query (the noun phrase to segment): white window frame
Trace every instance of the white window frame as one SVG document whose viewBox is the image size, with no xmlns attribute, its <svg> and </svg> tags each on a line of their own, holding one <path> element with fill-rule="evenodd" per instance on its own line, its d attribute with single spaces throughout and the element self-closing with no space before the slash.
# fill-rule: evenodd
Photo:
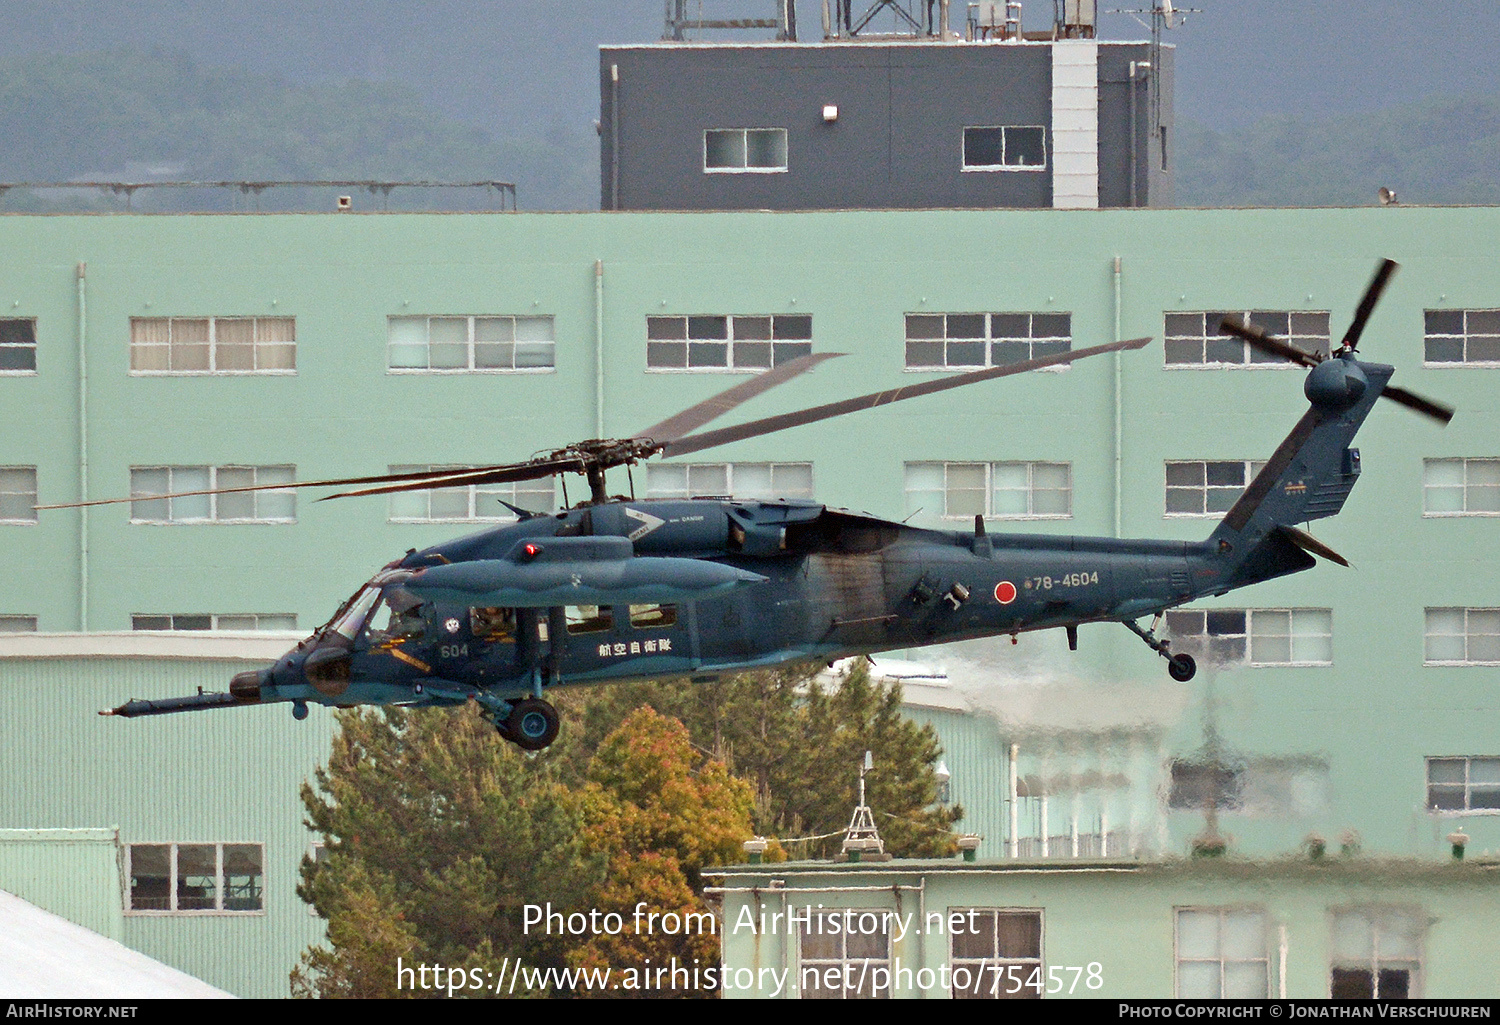
<svg viewBox="0 0 1500 1025">
<path fill-rule="evenodd" d="M 518 517 L 498 504 L 500 499 L 525 509 L 517 500 L 517 487 L 534 482 L 519 481 L 506 483 L 458 485 L 446 488 L 390 494 L 388 498 L 387 521 L 391 523 L 422 524 L 427 523 L 503 523 L 516 522 Z M 466 514 L 462 516 L 432 515 L 432 496 L 437 492 L 451 492 L 466 491 Z M 391 465 L 387 468 L 391 474 L 422 472 L 447 472 L 461 473 L 476 467 L 467 465 L 413 464 L 409 465 Z M 397 515 L 396 506 L 399 501 L 412 501 L 414 496 L 426 499 L 428 512 L 426 516 Z M 547 509 L 535 511 L 549 513 L 556 508 L 556 485 L 549 479 L 544 487 L 552 496 Z M 493 514 L 480 512 L 485 504 L 493 504 L 497 511 Z M 543 488 L 533 488 L 534 493 L 540 494 Z"/>
<path fill-rule="evenodd" d="M 30 490 L 12 491 L 4 491 L 5 494 L 20 496 L 23 503 L 29 498 L 31 507 L 29 517 L 0 517 L 0 525 L 35 526 L 39 522 L 35 507 L 38 495 L 38 468 L 34 466 L 16 466 L 0 466 L 0 474 L 11 473 L 30 474 Z M 3 484 L 4 477 L 0 475 L 0 484 Z"/>
<path fill-rule="evenodd" d="M 1191 999 L 1264 999 L 1271 996 L 1272 974 L 1269 950 L 1270 920 L 1264 908 L 1259 906 L 1238 906 L 1214 907 L 1193 905 L 1174 908 L 1174 996 L 1183 998 L 1181 972 L 1183 964 L 1216 964 L 1218 968 L 1218 997 L 1187 997 Z M 1225 918 L 1230 915 L 1259 915 L 1262 944 L 1261 956 L 1252 958 L 1230 958 L 1224 952 L 1224 934 Z M 1215 958 L 1184 957 L 1182 953 L 1182 922 L 1184 915 L 1215 915 L 1219 956 Z M 1265 973 L 1265 991 L 1255 997 L 1225 997 L 1225 972 L 1229 965 L 1256 965 L 1262 965 Z"/>
<path fill-rule="evenodd" d="M 1379 971 L 1384 967 L 1410 970 L 1407 998 L 1420 998 L 1423 992 L 1425 953 L 1425 931 L 1420 924 L 1425 916 L 1417 909 L 1373 907 L 1331 908 L 1329 914 L 1329 928 L 1330 934 L 1328 976 L 1330 997 L 1332 992 L 1333 970 L 1340 969 L 1371 972 L 1376 999 L 1380 999 L 1378 989 Z M 1351 958 L 1339 958 L 1337 951 L 1339 921 L 1346 918 L 1360 918 L 1370 930 L 1371 955 L 1369 962 L 1357 962 Z M 1383 956 L 1382 939 L 1388 940 L 1404 926 L 1412 927 L 1408 938 L 1416 948 L 1416 957 L 1412 959 Z"/>
<path fill-rule="evenodd" d="M 547 374 L 556 372 L 557 350 L 555 315 L 485 314 L 400 314 L 387 316 L 387 373 L 392 375 L 525 374 Z M 465 341 L 465 365 L 449 367 L 431 365 L 432 341 L 432 321 L 453 321 L 466 320 Z M 488 343 L 478 340 L 478 321 L 511 321 L 511 366 L 477 366 L 477 353 L 480 346 L 508 344 L 503 342 Z M 392 335 L 398 323 L 422 321 L 426 337 L 422 346 L 427 358 L 428 366 L 396 366 L 392 360 L 396 349 L 417 347 L 392 340 Z M 544 365 L 530 366 L 516 366 L 515 349 L 518 345 L 546 347 L 550 354 L 550 362 Z M 549 339 L 515 340 L 520 322 L 546 322 Z"/>
<path fill-rule="evenodd" d="M 797 931 L 796 985 L 799 997 L 808 999 L 808 988 L 803 986 L 804 970 L 817 970 L 820 980 L 826 981 L 826 971 L 837 968 L 845 984 L 837 999 L 855 999 L 859 997 L 858 988 L 862 981 L 874 981 L 871 973 L 883 969 L 889 986 L 882 992 L 872 990 L 871 996 L 888 999 L 892 996 L 891 987 L 892 941 L 889 916 L 895 913 L 887 908 L 848 908 L 857 924 L 861 915 L 881 916 L 885 924 L 885 953 L 883 958 L 867 957 L 848 953 L 848 937 L 842 930 L 832 936 L 838 940 L 841 955 L 831 958 L 808 957 L 802 948 L 809 935 L 806 924 L 799 924 Z M 840 920 L 835 924 L 842 926 L 846 908 L 821 908 L 811 911 L 812 918 L 822 922 L 822 936 L 829 936 L 828 920 Z M 857 937 L 863 941 L 869 935 L 856 932 Z"/>
<path fill-rule="evenodd" d="M 961 993 L 955 980 L 951 980 L 949 995 L 955 999 L 1019 999 L 1044 997 L 1048 988 L 1045 965 L 1046 937 L 1046 917 L 1043 908 L 992 907 L 948 907 L 947 912 L 951 924 L 954 915 L 962 916 L 965 930 L 971 921 L 970 911 L 977 915 L 996 916 L 990 920 L 991 954 L 979 958 L 960 956 L 956 950 L 956 932 L 949 930 L 949 963 L 954 971 L 964 967 L 971 972 L 971 983 Z M 1034 917 L 1037 923 L 1038 939 L 1038 955 L 1034 957 L 1014 957 L 1001 955 L 998 949 L 998 917 L 1002 915 Z M 1027 985 L 1034 973 L 1040 984 L 1040 988 Z"/>
<path fill-rule="evenodd" d="M 1500 458 L 1444 457 L 1423 459 L 1423 518 L 1490 517 L 1500 516 L 1500 508 L 1470 510 L 1471 498 L 1470 491 L 1474 488 L 1485 488 L 1500 492 L 1500 488 L 1490 484 L 1470 484 L 1470 466 L 1481 465 L 1500 472 Z M 1459 464 L 1463 493 L 1463 508 L 1459 510 L 1433 510 L 1429 508 L 1429 492 L 1440 489 L 1452 489 L 1454 485 L 1433 484 L 1429 480 L 1430 473 L 1441 464 Z"/>
<path fill-rule="evenodd" d="M 1008 365 L 994 362 L 994 345 L 1009 343 L 1025 343 L 1028 347 L 1027 359 L 1037 358 L 1037 347 L 1041 345 L 1057 352 L 1072 351 L 1072 313 L 1068 311 L 1010 311 L 1004 312 L 970 313 L 950 312 L 939 313 L 907 312 L 903 319 L 905 342 L 904 359 L 906 372 L 941 372 L 953 370 L 972 370 Z M 976 337 L 949 336 L 949 317 L 983 317 L 984 335 Z M 972 345 L 977 343 L 983 348 L 983 361 L 977 363 L 956 361 L 949 358 L 949 344 Z M 943 360 L 941 364 L 912 362 L 912 345 L 941 344 L 943 348 Z M 1068 333 L 1064 335 L 1036 334 L 1036 317 L 1065 317 L 1068 321 Z M 942 337 L 912 336 L 914 321 L 926 322 L 939 316 L 944 320 Z M 1028 317 L 1028 334 L 1024 336 L 1003 331 L 1004 324 L 997 318 Z M 1071 368 L 1071 362 L 1040 368 L 1048 372 L 1066 371 Z"/>
<path fill-rule="evenodd" d="M 647 466 L 646 498 L 655 499 L 687 499 L 695 497 L 729 497 L 754 500 L 773 500 L 777 498 L 812 498 L 814 493 L 813 462 L 767 462 L 743 461 L 718 463 L 654 463 Z M 765 470 L 771 480 L 772 491 L 768 493 L 739 493 L 736 482 L 736 474 L 743 475 L 753 470 L 758 473 Z M 694 470 L 703 473 L 719 470 L 724 473 L 728 486 L 725 496 L 697 489 L 693 485 Z M 776 491 L 778 471 L 783 475 L 805 470 L 809 483 L 805 491 Z M 685 469 L 686 489 L 662 488 L 659 482 L 667 470 Z"/>
<path fill-rule="evenodd" d="M 768 174 L 785 173 L 789 172 L 788 129 L 771 127 L 754 127 L 750 128 L 716 128 L 704 130 L 702 144 L 703 168 L 705 174 Z M 732 135 L 736 133 L 740 135 L 739 151 L 745 162 L 739 166 L 729 165 L 709 165 L 709 140 L 712 135 Z M 782 163 L 774 165 L 749 165 L 749 137 L 751 133 L 779 135 L 779 152 Z"/>
<path fill-rule="evenodd" d="M 1163 315 L 1164 335 L 1164 368 L 1170 370 L 1218 370 L 1229 369 L 1278 370 L 1301 369 L 1298 365 L 1287 360 L 1262 354 L 1237 336 L 1224 335 L 1219 332 L 1220 321 L 1226 316 L 1234 316 L 1260 323 L 1268 316 L 1287 316 L 1290 329 L 1292 317 L 1321 317 L 1327 323 L 1330 311 L 1314 310 L 1263 310 L 1222 310 L 1218 311 L 1166 310 Z M 1304 330 L 1270 331 L 1297 348 L 1326 355 L 1330 353 L 1331 335 L 1324 333 L 1310 333 Z M 1188 361 L 1173 361 L 1172 356 L 1173 343 L 1191 340 L 1202 345 L 1203 359 Z M 1213 343 L 1229 346 L 1237 345 L 1242 358 L 1235 363 L 1208 359 L 1208 346 Z M 1171 317 L 1201 317 L 1203 332 L 1190 334 L 1173 331 L 1169 328 Z"/>
<path fill-rule="evenodd" d="M 257 513 L 250 517 L 220 517 L 218 505 L 221 495 L 193 496 L 206 498 L 209 504 L 209 515 L 205 517 L 173 517 L 171 505 L 179 499 L 160 499 L 151 496 L 155 493 L 136 491 L 135 475 L 139 471 L 168 471 L 168 492 L 200 490 L 196 488 L 175 486 L 175 476 L 182 471 L 209 471 L 209 491 L 220 487 L 219 476 L 222 471 L 252 471 L 257 484 L 264 471 L 283 471 L 289 482 L 295 480 L 295 465 L 252 466 L 240 464 L 227 464 L 222 466 L 185 465 L 177 466 L 134 466 L 130 468 L 132 497 L 130 522 L 134 524 L 179 525 L 224 524 L 294 524 L 296 520 L 295 506 L 296 496 L 295 490 L 283 487 L 269 486 L 259 491 L 243 492 L 232 496 L 238 499 L 247 494 L 255 503 Z M 292 503 L 292 515 L 288 517 L 259 515 L 261 496 L 268 493 L 290 496 Z M 165 518 L 149 518 L 138 515 L 137 502 L 167 501 L 168 511 Z"/>
<path fill-rule="evenodd" d="M 16 614 L 0 614 L 0 636 L 7 634 L 36 632 L 38 628 L 38 617 L 34 615 Z"/>
<path fill-rule="evenodd" d="M 1432 815 L 1444 817 L 1491 816 L 1500 815 L 1500 804 L 1494 807 L 1473 807 L 1473 792 L 1478 787 L 1500 792 L 1500 781 L 1482 780 L 1477 783 L 1473 780 L 1473 763 L 1477 761 L 1500 763 L 1500 756 L 1428 756 L 1425 760 L 1426 794 L 1425 798 L 1426 810 Z M 1463 783 L 1433 782 L 1433 763 L 1463 763 Z M 1446 788 L 1453 792 L 1462 794 L 1462 808 L 1440 808 L 1431 800 L 1434 786 Z"/>
<path fill-rule="evenodd" d="M 148 632 L 220 632 L 293 631 L 297 629 L 297 617 L 295 613 L 242 613 L 220 614 L 182 613 L 169 614 L 153 613 L 133 613 L 131 631 Z M 178 624 L 178 620 L 203 620 L 209 620 L 209 627 L 202 628 Z M 169 625 L 163 626 L 145 625 L 145 621 L 167 620 Z M 251 625 L 237 625 L 234 620 L 251 620 Z"/>
<path fill-rule="evenodd" d="M 1487 332 L 1482 333 L 1470 329 L 1469 320 L 1471 314 L 1482 314 L 1500 318 L 1500 309 L 1491 308 L 1461 309 L 1429 309 L 1424 311 L 1424 367 L 1437 368 L 1471 367 L 1480 368 L 1491 368 L 1500 367 L 1500 359 L 1468 359 L 1470 339 L 1477 338 L 1493 339 L 1498 335 Z M 1429 344 L 1435 340 L 1457 341 L 1462 345 L 1464 358 L 1459 360 L 1433 360 L 1429 358 Z M 1427 322 L 1432 314 L 1460 314 L 1465 322 L 1461 333 L 1431 330 Z"/>
<path fill-rule="evenodd" d="M 1045 460 L 980 462 L 979 461 L 908 461 L 904 466 L 904 491 L 907 497 L 908 518 L 920 514 L 946 520 L 972 522 L 972 513 L 949 513 L 948 508 L 949 500 L 955 489 L 947 480 L 952 469 L 982 467 L 985 475 L 983 516 L 985 520 L 1069 520 L 1073 518 L 1073 481 L 1070 462 Z M 995 511 L 995 472 L 998 467 L 1026 467 L 1027 484 L 1024 490 L 1028 511 L 1024 513 L 1001 513 Z M 1068 510 L 1064 513 L 1035 512 L 1037 489 L 1035 483 L 1037 467 L 1063 467 L 1069 480 L 1066 490 Z M 932 490 L 911 485 L 911 473 L 914 468 L 941 466 L 944 472 L 944 508 L 939 514 L 929 509 L 912 509 L 912 494 Z M 1060 491 L 1064 489 L 1043 488 L 1044 491 Z"/>
<path fill-rule="evenodd" d="M 1447 606 L 1443 607 L 1428 607 L 1424 609 L 1424 666 L 1491 666 L 1500 665 L 1500 657 L 1492 659 L 1472 657 L 1470 653 L 1471 639 L 1476 636 L 1487 637 L 1492 635 L 1472 630 L 1469 622 L 1471 614 L 1476 612 L 1491 615 L 1500 615 L 1500 608 L 1488 607 L 1466 607 Z M 1435 612 L 1462 612 L 1464 616 L 1464 637 L 1465 656 L 1461 659 L 1435 659 L 1431 657 L 1431 641 L 1434 636 L 1455 637 L 1460 635 L 1448 633 L 1435 634 L 1432 628 L 1432 617 Z"/>
<path fill-rule="evenodd" d="M 979 172 L 1045 172 L 1049 166 L 1048 153 L 1048 133 L 1045 125 L 976 125 L 963 127 L 960 137 L 960 164 L 962 173 Z M 967 152 L 967 133 L 974 131 L 1001 131 L 1001 164 L 969 164 Z M 1014 130 L 1035 131 L 1041 134 L 1042 160 L 1039 164 L 1014 163 L 1006 160 L 1009 143 L 1009 133 Z"/>
<path fill-rule="evenodd" d="M 1243 639 L 1243 656 L 1226 658 L 1219 652 L 1213 652 L 1210 657 L 1218 664 L 1248 666 L 1254 668 L 1323 668 L 1334 666 L 1333 648 L 1334 628 L 1332 610 L 1327 608 L 1183 608 L 1168 612 L 1168 632 L 1179 649 L 1192 645 L 1191 651 L 1212 646 L 1214 637 L 1232 641 Z M 1288 661 L 1280 661 L 1257 657 L 1255 641 L 1257 635 L 1267 638 L 1287 636 L 1291 655 Z M 1328 637 L 1329 660 L 1295 658 L 1294 639 L 1300 637 Z M 1207 616 L 1214 614 L 1242 615 L 1246 618 L 1244 634 L 1225 632 L 1207 634 Z M 1188 614 L 1204 615 L 1204 633 L 1176 633 L 1172 631 L 1172 620 Z M 1256 618 L 1287 615 L 1290 633 L 1285 635 L 1257 631 Z M 1329 633 L 1296 632 L 1298 615 L 1305 617 L 1325 614 L 1328 618 Z"/>
<path fill-rule="evenodd" d="M 124 913 L 128 916 L 155 917 L 203 917 L 214 916 L 253 917 L 266 915 L 266 891 L 268 880 L 264 843 L 252 841 L 145 841 L 125 844 L 124 871 Z M 215 847 L 215 907 L 210 909 L 178 909 L 179 849 L 184 847 Z M 136 847 L 169 847 L 168 909 L 132 908 L 133 851 Z M 257 897 L 260 907 L 248 909 L 225 908 L 229 880 L 226 876 L 224 861 L 226 847 L 253 847 L 258 849 L 260 870 Z"/>
<path fill-rule="evenodd" d="M 646 317 L 646 368 L 648 373 L 761 373 L 779 364 L 812 353 L 812 314 L 714 314 L 653 314 Z M 693 364 L 694 345 L 724 345 L 726 364 Z M 692 338 L 692 324 L 693 320 L 725 320 L 725 338 Z M 683 346 L 684 366 L 673 366 L 652 362 L 652 346 Z M 769 346 L 770 364 L 748 363 L 736 359 L 740 344 Z M 770 338 L 736 337 L 736 322 L 770 320 Z M 777 320 L 807 321 L 807 337 L 777 338 Z M 682 321 L 683 337 L 653 337 L 653 322 L 670 322 Z"/>
<path fill-rule="evenodd" d="M 0 376 L 34 376 L 38 373 L 37 317 L 5 317 L 0 319 L 0 324 L 24 323 L 30 325 L 31 342 L 10 342 L 0 341 L 0 353 L 30 350 L 32 367 L 28 368 L 5 368 L 0 365 Z"/>
<path fill-rule="evenodd" d="M 1165 491 L 1164 519 L 1221 519 L 1266 464 L 1262 461 L 1248 460 L 1167 460 L 1164 464 Z M 1227 491 L 1231 485 L 1217 485 L 1208 483 L 1208 467 L 1223 467 L 1240 466 L 1244 483 L 1237 486 L 1235 497 L 1224 510 L 1209 509 L 1209 495 L 1215 491 Z M 1172 484 L 1171 477 L 1173 467 L 1203 467 L 1204 485 Z M 1192 493 L 1202 497 L 1200 505 L 1204 511 L 1198 512 L 1171 511 L 1173 492 L 1180 494 Z"/>
<path fill-rule="evenodd" d="M 250 316 L 204 316 L 130 317 L 130 375 L 145 377 L 178 376 L 296 376 L 296 317 L 279 315 L 274 317 Z M 209 364 L 207 368 L 175 368 L 170 365 L 175 347 L 171 339 L 174 325 L 180 322 L 206 322 L 208 331 L 206 344 L 208 348 Z M 219 368 L 221 342 L 217 338 L 220 323 L 251 323 L 254 338 L 250 346 L 252 361 L 255 365 L 249 368 Z M 292 365 L 288 367 L 260 367 L 263 351 L 273 348 L 290 347 Z M 168 354 L 168 368 L 136 367 L 137 354 L 147 350 L 164 348 Z M 169 337 L 164 344 L 137 339 L 137 325 L 166 324 Z M 291 338 L 261 338 L 262 322 L 288 322 L 291 327 Z"/>
</svg>

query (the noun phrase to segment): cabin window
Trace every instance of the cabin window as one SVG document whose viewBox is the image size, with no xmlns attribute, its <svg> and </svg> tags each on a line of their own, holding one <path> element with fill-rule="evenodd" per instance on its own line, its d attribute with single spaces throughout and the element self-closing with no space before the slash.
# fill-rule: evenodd
<svg viewBox="0 0 1500 1025">
<path fill-rule="evenodd" d="M 613 613 L 611 608 L 594 605 L 583 605 L 579 606 L 567 606 L 565 611 L 568 634 L 581 634 L 612 631 L 613 627 Z"/>
<path fill-rule="evenodd" d="M 677 609 L 676 605 L 651 604 L 629 605 L 630 624 L 633 628 L 640 629 L 664 628 L 674 625 L 677 621 Z"/>
</svg>

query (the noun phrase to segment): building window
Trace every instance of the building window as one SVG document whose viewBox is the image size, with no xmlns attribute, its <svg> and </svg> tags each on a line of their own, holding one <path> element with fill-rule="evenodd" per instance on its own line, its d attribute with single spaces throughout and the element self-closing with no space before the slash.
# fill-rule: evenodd
<svg viewBox="0 0 1500 1025">
<path fill-rule="evenodd" d="M 720 463 L 668 464 L 647 465 L 647 498 L 680 499 L 711 496 L 750 499 L 801 498 L 811 499 L 813 495 L 812 463 Z"/>
<path fill-rule="evenodd" d="M 128 882 L 126 912 L 203 913 L 261 912 L 263 908 L 263 844 L 195 843 L 126 844 L 126 870 Z"/>
<path fill-rule="evenodd" d="M 1500 309 L 1483 310 L 1425 310 L 1425 363 L 1431 365 L 1466 364 L 1488 366 L 1500 366 Z"/>
<path fill-rule="evenodd" d="M 11 524 L 35 524 L 37 520 L 37 471 L 35 467 L 0 467 L 0 523 Z"/>
<path fill-rule="evenodd" d="M 996 519 L 1071 519 L 1071 466 L 1067 463 L 1030 462 L 966 463 L 923 462 L 905 464 L 906 511 L 908 518 L 919 513 L 949 519 L 972 520 L 975 515 Z"/>
<path fill-rule="evenodd" d="M 1220 334 L 1219 326 L 1225 317 L 1248 319 L 1268 332 L 1305 351 L 1327 355 L 1329 351 L 1329 313 L 1325 311 L 1255 311 L 1165 313 L 1165 361 L 1167 366 L 1238 366 L 1251 365 L 1283 368 L 1297 366 L 1280 357 L 1262 352 L 1236 336 Z"/>
<path fill-rule="evenodd" d="M 1303 818 L 1326 813 L 1330 804 L 1331 774 L 1328 761 L 1315 755 L 1290 755 L 1248 758 L 1179 758 L 1171 760 L 1168 808 L 1175 810 L 1201 810 L 1211 807 L 1220 812 L 1235 812 L 1259 818 Z"/>
<path fill-rule="evenodd" d="M 1406 999 L 1419 995 L 1422 938 L 1425 931 L 1425 916 L 1418 911 L 1395 909 L 1354 909 L 1334 911 L 1332 915 L 1332 953 L 1330 996 L 1334 999 Z"/>
<path fill-rule="evenodd" d="M 1230 461 L 1168 461 L 1165 465 L 1166 490 L 1165 513 L 1167 517 L 1192 517 L 1221 515 L 1229 510 L 1265 463 L 1261 461 L 1234 460 Z"/>
<path fill-rule="evenodd" d="M 131 373 L 144 375 L 159 374 L 255 374 L 294 373 L 296 366 L 295 317 L 207 317 L 203 318 L 131 318 Z"/>
<path fill-rule="evenodd" d="M 13 633 L 23 633 L 36 632 L 38 628 L 38 621 L 37 616 L 8 614 L 0 614 L 0 634 Z"/>
<path fill-rule="evenodd" d="M 1038 911 L 950 909 L 950 922 L 955 914 L 963 916 L 964 928 L 951 930 L 952 997 L 956 999 L 1033 999 L 1041 997 L 1044 986 L 1041 956 L 1042 913 Z"/>
<path fill-rule="evenodd" d="M 1454 516 L 1487 516 L 1500 515 L 1500 458 L 1446 458 L 1424 460 L 1423 477 L 1424 515 L 1431 517 Z"/>
<path fill-rule="evenodd" d="M 192 494 L 171 498 L 150 497 L 176 493 L 212 491 L 221 489 L 289 484 L 296 478 L 293 466 L 173 466 L 169 467 L 135 467 L 131 469 L 131 521 L 143 523 L 293 523 L 296 517 L 295 492 L 291 490 L 246 491 L 230 494 Z"/>
<path fill-rule="evenodd" d="M 986 127 L 964 127 L 963 132 L 963 171 L 1028 170 L 1040 170 L 1046 167 L 1045 128 L 1040 126 L 990 126 Z"/>
<path fill-rule="evenodd" d="M 542 480 L 489 484 L 472 484 L 426 491 L 397 492 L 389 495 L 388 518 L 391 522 L 423 523 L 430 522 L 500 522 L 513 520 L 517 517 L 500 502 L 506 503 L 531 512 L 551 512 L 555 506 L 555 486 L 551 478 Z M 391 465 L 388 471 L 393 474 L 445 471 L 461 472 L 473 468 L 466 466 L 421 465 Z"/>
<path fill-rule="evenodd" d="M 712 129 L 704 131 L 704 169 L 706 173 L 766 173 L 785 172 L 788 168 L 787 130 L 780 128 L 752 128 L 748 129 Z"/>
<path fill-rule="evenodd" d="M 1500 608 L 1427 608 L 1425 612 L 1425 665 L 1500 665 Z"/>
<path fill-rule="evenodd" d="M 877 909 L 855 909 L 848 911 L 815 911 L 799 927 L 798 986 L 802 999 L 890 998 L 890 966 L 891 962 L 889 924 L 891 912 Z M 886 983 L 877 989 L 876 982 Z"/>
<path fill-rule="evenodd" d="M 1071 350 L 1071 313 L 974 313 L 969 314 L 909 314 L 905 316 L 906 368 L 919 370 L 972 369 L 1011 364 Z"/>
<path fill-rule="evenodd" d="M 1328 666 L 1333 662 L 1331 609 L 1216 609 L 1212 610 L 1176 610 L 1167 612 L 1167 624 L 1174 650 L 1189 652 L 1220 665 L 1246 664 L 1253 666 Z"/>
<path fill-rule="evenodd" d="M 32 319 L 0 318 L 0 374 L 34 374 L 36 370 L 36 321 Z"/>
<path fill-rule="evenodd" d="M 760 371 L 812 352 L 812 317 L 808 315 L 767 315 L 745 316 L 701 315 L 697 316 L 647 316 L 647 366 L 651 369 L 676 370 Z"/>
<path fill-rule="evenodd" d="M 132 614 L 132 631 L 220 631 L 235 632 L 258 631 L 293 631 L 297 629 L 297 616 L 291 613 L 272 614 Z"/>
<path fill-rule="evenodd" d="M 1270 980 L 1266 917 L 1264 911 L 1244 909 L 1178 909 L 1176 913 L 1176 997 L 1197 999 L 1264 999 L 1268 997 Z"/>
<path fill-rule="evenodd" d="M 489 372 L 546 371 L 555 369 L 555 334 L 553 316 L 393 316 L 388 319 L 388 366 L 391 372 Z"/>
<path fill-rule="evenodd" d="M 1441 812 L 1480 812 L 1488 814 L 1500 813 L 1500 757 L 1428 757 L 1427 762 L 1427 806 L 1429 810 Z"/>
</svg>

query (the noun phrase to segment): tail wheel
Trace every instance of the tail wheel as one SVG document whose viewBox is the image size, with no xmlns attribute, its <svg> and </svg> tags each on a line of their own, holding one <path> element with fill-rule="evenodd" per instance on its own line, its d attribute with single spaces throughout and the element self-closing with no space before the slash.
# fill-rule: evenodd
<svg viewBox="0 0 1500 1025">
<path fill-rule="evenodd" d="M 1192 679 L 1196 672 L 1196 661 L 1188 654 L 1178 654 L 1170 658 L 1168 667 L 1170 676 L 1177 682 L 1186 682 Z"/>
<path fill-rule="evenodd" d="M 528 697 L 515 702 L 504 724 L 502 735 L 526 751 L 537 751 L 547 747 L 557 738 L 560 727 L 560 718 L 555 708 L 547 701 L 532 697 Z"/>
</svg>

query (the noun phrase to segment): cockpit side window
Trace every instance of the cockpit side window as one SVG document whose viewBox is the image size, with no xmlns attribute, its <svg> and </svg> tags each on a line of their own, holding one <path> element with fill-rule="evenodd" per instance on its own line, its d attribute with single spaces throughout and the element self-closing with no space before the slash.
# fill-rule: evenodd
<svg viewBox="0 0 1500 1025">
<path fill-rule="evenodd" d="M 470 609 L 471 632 L 476 639 L 514 643 L 516 636 L 516 610 L 512 608 L 482 607 L 474 607 Z"/>
<path fill-rule="evenodd" d="M 372 643 L 417 637 L 423 633 L 424 626 L 420 600 L 399 586 L 389 586 L 385 590 L 378 605 L 373 610 L 367 621 L 367 635 Z"/>
</svg>

